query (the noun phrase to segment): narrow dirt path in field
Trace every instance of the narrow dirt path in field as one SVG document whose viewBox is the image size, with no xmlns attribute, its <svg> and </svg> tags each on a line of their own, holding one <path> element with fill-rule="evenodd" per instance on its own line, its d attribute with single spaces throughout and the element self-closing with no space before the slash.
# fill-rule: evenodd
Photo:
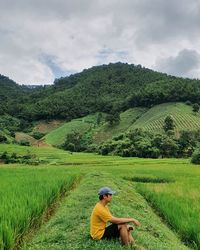
<svg viewBox="0 0 200 250">
<path fill-rule="evenodd" d="M 94 241 L 89 238 L 89 221 L 91 212 L 93 207 L 98 200 L 97 192 L 100 186 L 109 186 L 118 191 L 118 195 L 114 196 L 111 204 L 109 205 L 111 213 L 116 216 L 121 217 L 134 217 L 142 223 L 141 227 L 136 229 L 133 235 L 136 240 L 138 245 L 150 250 L 184 250 L 189 249 L 178 238 L 161 220 L 153 211 L 143 197 L 136 192 L 132 183 L 109 174 L 96 171 L 86 175 L 79 185 L 69 196 L 65 198 L 60 208 L 47 224 L 44 225 L 34 238 L 32 242 L 27 245 L 27 249 L 32 250 L 40 250 L 44 249 L 49 250 L 63 249 L 67 250 L 84 249 L 104 250 L 128 249 L 121 246 L 119 242 L 101 241 Z"/>
</svg>

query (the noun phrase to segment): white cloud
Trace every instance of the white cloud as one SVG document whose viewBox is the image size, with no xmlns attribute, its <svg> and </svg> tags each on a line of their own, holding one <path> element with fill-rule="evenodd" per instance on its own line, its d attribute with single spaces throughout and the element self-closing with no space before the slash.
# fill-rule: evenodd
<svg viewBox="0 0 200 250">
<path fill-rule="evenodd" d="M 191 77 L 192 78 L 195 76 L 200 78 L 200 54 L 198 53 L 194 50 L 185 49 L 180 51 L 179 52 L 176 56 L 157 60 L 157 70 L 162 71 L 172 75 L 187 77 Z"/>
<path fill-rule="evenodd" d="M 176 75 L 181 74 L 182 76 L 199 77 L 199 65 L 192 69 L 185 68 L 181 67 L 182 60 L 174 59 L 177 66 L 173 72 L 168 69 L 166 65 L 171 60 L 181 51 L 195 51 L 199 54 L 200 6 L 197 1 L 193 0 L 189 1 L 183 0 L 181 6 L 178 0 L 171 0 L 167 1 L 163 0 L 111 0 L 106 2 L 99 0 L 41 0 L 21 0 L 17 1 L 3 0 L 0 3 L 0 73 L 8 76 L 12 79 L 19 83 L 28 84 L 38 84 L 52 83 L 55 77 L 80 71 L 91 66 L 120 61 L 142 65 L 165 72 L 169 71 Z M 195 54 L 190 53 L 190 55 L 195 57 Z"/>
</svg>

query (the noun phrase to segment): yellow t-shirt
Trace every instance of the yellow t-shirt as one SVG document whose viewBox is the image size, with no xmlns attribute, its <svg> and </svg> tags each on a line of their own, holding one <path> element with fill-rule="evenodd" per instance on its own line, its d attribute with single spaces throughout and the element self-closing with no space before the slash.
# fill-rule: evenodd
<svg viewBox="0 0 200 250">
<path fill-rule="evenodd" d="M 108 207 L 101 205 L 103 204 L 97 203 L 94 208 L 92 212 L 92 214 L 90 220 L 90 234 L 93 239 L 100 240 L 105 232 L 106 224 L 112 217 L 112 216 L 108 208 Z"/>
</svg>

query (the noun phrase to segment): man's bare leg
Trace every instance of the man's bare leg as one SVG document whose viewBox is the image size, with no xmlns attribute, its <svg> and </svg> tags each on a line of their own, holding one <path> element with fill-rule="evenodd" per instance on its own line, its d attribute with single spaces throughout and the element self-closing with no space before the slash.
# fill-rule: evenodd
<svg viewBox="0 0 200 250">
<path fill-rule="evenodd" d="M 134 244 L 135 242 L 135 241 L 131 233 L 134 229 L 134 227 L 129 225 L 127 225 L 128 235 L 129 239 L 129 243 Z"/>
<path fill-rule="evenodd" d="M 135 244 L 135 240 L 134 239 L 132 236 L 131 232 L 129 230 L 128 232 L 128 236 L 130 245 L 131 244 Z"/>
<path fill-rule="evenodd" d="M 127 224 L 120 224 L 119 223 L 118 228 L 120 232 L 120 237 L 123 245 L 128 245 L 129 243 L 129 233 L 127 229 Z"/>
</svg>

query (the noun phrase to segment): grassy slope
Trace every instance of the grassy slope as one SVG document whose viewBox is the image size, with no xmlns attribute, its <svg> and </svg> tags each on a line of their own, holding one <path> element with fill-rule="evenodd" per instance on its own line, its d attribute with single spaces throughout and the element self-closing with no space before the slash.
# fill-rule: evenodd
<svg viewBox="0 0 200 250">
<path fill-rule="evenodd" d="M 25 140 L 23 141 L 28 141 L 31 145 L 35 144 L 37 140 L 28 134 L 21 132 L 16 132 L 15 135 L 15 140 L 19 142 L 20 141 Z"/>
<path fill-rule="evenodd" d="M 96 130 L 93 135 L 93 138 L 94 142 L 98 144 L 99 143 L 108 139 L 110 139 L 114 136 L 118 134 L 122 133 L 128 130 L 131 125 L 143 114 L 144 114 L 147 109 L 145 108 L 132 108 L 134 109 L 130 109 L 120 114 L 120 122 L 119 124 L 112 127 L 107 124 L 109 123 L 104 123 L 103 125 L 96 129 Z"/>
<path fill-rule="evenodd" d="M 192 111 L 192 107 L 184 104 L 185 103 L 166 103 L 155 106 L 150 109 L 142 108 L 136 108 L 130 109 L 120 114 L 121 119 L 119 124 L 112 127 L 108 125 L 105 121 L 105 117 L 104 116 L 100 125 L 96 124 L 97 115 L 90 115 L 83 118 L 73 120 L 52 131 L 44 137 L 48 144 L 57 145 L 63 143 L 66 135 L 74 130 L 81 132 L 91 133 L 93 138 L 93 142 L 98 144 L 119 134 L 138 127 L 153 132 L 163 132 L 162 126 L 167 115 L 172 115 L 175 125 L 175 132 L 186 129 L 187 130 L 195 130 L 200 129 L 200 114 L 195 114 Z"/>
<path fill-rule="evenodd" d="M 36 122 L 33 128 L 33 132 L 38 131 L 44 133 L 49 133 L 53 130 L 54 130 L 59 127 L 64 123 L 64 121 L 58 120 L 54 120 L 50 121 L 42 121 Z"/>
<path fill-rule="evenodd" d="M 126 111 L 120 114 L 120 118 L 121 118 L 120 124 L 113 127 L 110 127 L 105 121 L 105 116 L 103 113 L 102 121 L 100 125 L 97 125 L 97 114 L 91 115 L 81 118 L 72 120 L 72 121 L 66 123 L 60 127 L 54 130 L 45 136 L 45 139 L 48 144 L 57 145 L 63 143 L 64 141 L 65 136 L 73 131 L 91 133 L 93 138 L 94 143 L 99 143 L 113 137 L 113 136 L 124 132 L 146 111 L 146 108 L 134 108 Z"/>
<path fill-rule="evenodd" d="M 149 110 L 142 116 L 133 124 L 132 128 L 140 127 L 150 131 L 157 132 L 162 132 L 163 130 L 162 128 L 164 120 L 165 119 L 167 115 L 171 115 L 173 117 L 175 124 L 175 131 L 184 130 L 184 129 L 195 130 L 200 129 L 200 115 L 198 114 L 194 114 L 194 112 L 192 112 L 192 107 L 187 105 L 183 103 L 164 103 L 166 104 L 162 104 L 155 106 Z"/>
<path fill-rule="evenodd" d="M 71 131 L 85 132 L 89 131 L 93 126 L 96 120 L 96 116 L 94 115 L 90 115 L 82 118 L 76 119 L 66 123 L 60 127 L 54 130 L 45 136 L 45 139 L 48 144 L 57 145 L 62 144 L 67 134 L 73 132 Z"/>
</svg>

